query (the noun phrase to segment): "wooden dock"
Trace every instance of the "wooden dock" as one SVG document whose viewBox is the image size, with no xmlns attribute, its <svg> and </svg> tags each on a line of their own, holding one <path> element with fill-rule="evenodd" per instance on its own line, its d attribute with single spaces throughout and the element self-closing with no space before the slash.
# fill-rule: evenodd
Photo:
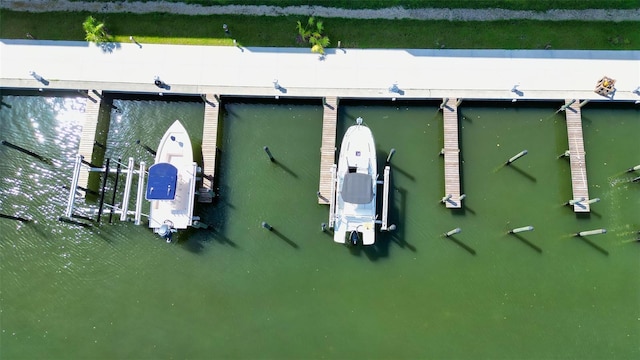
<svg viewBox="0 0 640 360">
<path fill-rule="evenodd" d="M 461 188 L 460 184 L 459 135 L 458 123 L 457 100 L 454 98 L 443 101 L 442 107 L 444 122 L 444 146 L 442 153 L 444 157 L 445 177 L 445 204 L 447 208 L 461 208 Z"/>
<path fill-rule="evenodd" d="M 566 109 L 565 109 L 569 149 L 569 154 L 572 184 L 573 200 L 585 199 L 574 204 L 574 212 L 590 212 L 590 205 L 587 203 L 589 199 L 585 154 L 582 127 L 580 102 L 568 98 L 565 102 Z"/>
<path fill-rule="evenodd" d="M 88 92 L 89 96 L 87 97 L 85 109 L 85 116 L 78 150 L 78 154 L 83 156 L 84 160 L 91 163 L 93 158 L 94 147 L 96 142 L 96 132 L 98 128 L 98 124 L 102 98 L 102 90 L 94 90 Z M 85 171 L 81 171 L 79 175 L 78 186 L 84 188 L 89 188 L 89 172 Z M 96 165 L 101 166 L 101 164 Z"/>
<path fill-rule="evenodd" d="M 215 94 L 206 94 L 204 98 L 205 104 L 202 144 L 203 167 L 202 168 L 202 186 L 199 190 L 199 195 L 198 202 L 211 203 L 213 198 L 214 192 L 213 193 L 217 152 L 218 125 L 220 104 L 219 97 Z"/>
<path fill-rule="evenodd" d="M 331 166 L 335 164 L 336 142 L 337 115 L 338 101 L 338 97 L 325 97 L 324 106 L 321 149 L 320 176 L 318 200 L 318 204 L 329 204 L 331 195 L 331 188 L 333 185 L 331 181 Z"/>
</svg>

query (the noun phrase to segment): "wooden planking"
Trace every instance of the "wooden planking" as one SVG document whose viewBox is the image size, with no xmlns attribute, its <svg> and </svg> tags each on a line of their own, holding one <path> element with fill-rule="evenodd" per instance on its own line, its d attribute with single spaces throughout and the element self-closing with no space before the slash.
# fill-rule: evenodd
<svg viewBox="0 0 640 360">
<path fill-rule="evenodd" d="M 212 202 L 217 150 L 218 126 L 220 104 L 219 97 L 215 94 L 206 94 L 204 106 L 205 105 L 202 143 L 203 168 L 202 171 L 202 187 L 199 192 L 200 193 L 199 202 Z"/>
<path fill-rule="evenodd" d="M 102 90 L 95 90 L 87 92 L 90 94 L 96 95 L 87 97 L 85 109 L 85 117 L 82 129 L 78 153 L 83 156 L 85 161 L 92 162 L 94 147 L 99 116 L 99 111 L 101 106 L 102 96 Z M 78 186 L 85 188 L 88 188 L 89 171 L 81 171 L 79 175 Z"/>
<path fill-rule="evenodd" d="M 331 166 L 335 163 L 336 143 L 337 113 L 338 101 L 338 97 L 326 97 L 324 107 L 322 134 L 320 172 L 319 192 L 318 201 L 319 204 L 329 204 L 329 200 L 331 195 L 331 188 L 333 185 L 331 181 Z"/>
<path fill-rule="evenodd" d="M 446 208 L 461 208 L 460 191 L 460 175 L 459 146 L 458 139 L 459 135 L 457 105 L 457 99 L 453 98 L 448 100 L 446 104 L 442 107 L 444 122 L 444 146 L 443 150 L 445 171 L 445 196 L 451 195 L 451 198 L 445 202 Z"/>
<path fill-rule="evenodd" d="M 575 101 L 571 105 L 572 99 L 568 99 L 564 101 L 567 107 L 565 111 L 569 146 L 569 154 L 571 173 L 571 177 L 574 200 L 582 198 L 586 199 L 578 204 L 573 204 L 574 212 L 590 212 L 590 205 L 586 202 L 589 200 L 588 189 L 584 143 L 581 118 L 581 109 L 579 106 L 579 101 Z"/>
</svg>

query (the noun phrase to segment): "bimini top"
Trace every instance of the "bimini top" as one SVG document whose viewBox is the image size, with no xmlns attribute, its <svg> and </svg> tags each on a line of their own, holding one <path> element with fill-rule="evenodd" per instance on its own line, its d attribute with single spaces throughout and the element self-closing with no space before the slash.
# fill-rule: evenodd
<svg viewBox="0 0 640 360">
<path fill-rule="evenodd" d="M 169 163 L 156 163 L 149 168 L 148 173 L 148 181 L 146 195 L 146 200 L 173 200 L 175 196 L 177 181 L 177 175 L 178 169 L 173 165 Z"/>
<path fill-rule="evenodd" d="M 370 174 L 354 173 L 348 173 L 344 175 L 344 180 L 341 191 L 341 196 L 345 202 L 356 204 L 367 204 L 371 202 L 373 198 L 372 178 Z"/>
</svg>

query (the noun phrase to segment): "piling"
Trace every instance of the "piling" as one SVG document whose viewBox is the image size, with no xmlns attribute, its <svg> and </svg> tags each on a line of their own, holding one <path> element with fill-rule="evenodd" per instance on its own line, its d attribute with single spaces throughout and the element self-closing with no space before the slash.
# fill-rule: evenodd
<svg viewBox="0 0 640 360">
<path fill-rule="evenodd" d="M 268 155 L 271 162 L 275 162 L 275 160 L 268 147 L 266 146 L 263 147 L 264 150 L 267 154 Z"/>
<path fill-rule="evenodd" d="M 506 163 L 505 161 L 505 165 L 509 165 L 518 159 L 522 157 L 528 153 L 528 151 L 526 150 L 524 150 L 509 159 Z"/>
<path fill-rule="evenodd" d="M 510 234 L 514 234 L 527 231 L 531 231 L 535 229 L 534 228 L 533 226 L 526 226 L 524 227 L 516 228 L 509 231 L 508 233 Z"/>
<path fill-rule="evenodd" d="M 606 233 L 606 229 L 595 229 L 597 230 L 593 230 L 578 232 L 575 236 L 581 237 L 584 236 L 586 236 L 600 234 L 602 234 Z"/>
<path fill-rule="evenodd" d="M 453 195 L 449 194 L 447 195 L 441 199 L 442 204 L 443 203 L 446 203 L 448 201 L 453 197 L 451 196 Z"/>
<path fill-rule="evenodd" d="M 384 164 L 388 165 L 390 163 L 391 159 L 395 153 L 396 152 L 395 148 L 392 148 L 390 151 L 390 152 L 386 160 L 386 163 Z"/>
<path fill-rule="evenodd" d="M 273 229 L 273 227 L 266 222 L 263 221 L 261 224 L 262 227 L 270 231 L 274 230 Z"/>
<path fill-rule="evenodd" d="M 640 170 L 640 165 L 637 165 L 633 167 L 628 169 L 627 171 L 628 173 L 631 172 Z"/>
<path fill-rule="evenodd" d="M 444 234 L 446 236 L 444 237 L 449 237 L 453 235 L 457 234 L 461 232 L 461 228 L 456 228 L 452 230 L 451 230 Z"/>
</svg>

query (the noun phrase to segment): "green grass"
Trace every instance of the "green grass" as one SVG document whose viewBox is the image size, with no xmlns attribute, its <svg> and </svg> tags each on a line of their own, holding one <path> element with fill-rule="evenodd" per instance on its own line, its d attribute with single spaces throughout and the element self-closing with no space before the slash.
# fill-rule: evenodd
<svg viewBox="0 0 640 360">
<path fill-rule="evenodd" d="M 314 0 L 186 0 L 165 0 L 165 1 L 207 5 L 227 5 L 231 4 L 254 5 L 290 6 L 301 5 L 320 5 L 328 7 L 359 9 L 370 9 L 400 6 L 407 8 L 498 8 L 520 10 L 574 9 L 630 9 L 640 7 L 640 0 Z M 96 2 L 108 2 L 114 0 L 89 0 Z"/>
<path fill-rule="evenodd" d="M 548 45 L 555 49 L 638 50 L 640 46 L 640 25 L 636 22 L 605 23 L 583 22 L 500 21 L 496 22 L 465 22 L 398 20 L 360 20 L 331 18 L 324 20 L 326 31 L 332 42 L 331 48 L 340 40 L 343 47 L 358 48 L 450 48 L 485 49 L 489 48 L 506 49 L 541 49 Z M 165 14 L 93 14 L 101 21 L 105 21 L 108 30 L 116 41 L 128 42 L 131 34 L 140 42 L 203 45 L 232 45 L 232 37 L 225 37 L 222 28 L 223 23 L 229 24 L 233 36 L 242 46 L 278 46 L 285 47 L 304 46 L 296 42 L 295 22 L 306 18 L 293 16 L 279 17 L 222 16 L 192 16 Z M 90 13 L 28 13 L 0 10 L 0 38 L 13 38 L 24 39 L 27 32 L 39 39 L 62 40 L 85 40 L 81 24 Z"/>
</svg>

